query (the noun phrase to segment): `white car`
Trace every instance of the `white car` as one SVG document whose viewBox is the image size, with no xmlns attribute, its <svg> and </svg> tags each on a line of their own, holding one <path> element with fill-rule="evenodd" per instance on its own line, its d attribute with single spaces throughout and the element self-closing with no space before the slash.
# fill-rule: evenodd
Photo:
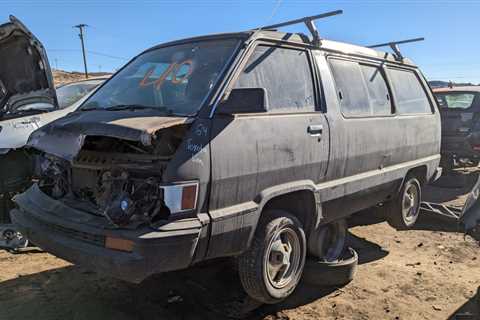
<svg viewBox="0 0 480 320">
<path fill-rule="evenodd" d="M 44 47 L 36 37 L 15 17 L 10 16 L 10 22 L 0 25 L 0 224 L 9 222 L 8 205 L 11 196 L 29 185 L 32 177 L 34 166 L 33 155 L 23 148 L 32 132 L 50 122 L 76 110 L 81 104 L 106 78 L 97 78 L 63 85 L 55 89 L 52 75 Z M 5 230 L 0 225 L 0 247 L 6 244 L 1 241 L 13 236 L 10 229 L 5 235 Z"/>
</svg>

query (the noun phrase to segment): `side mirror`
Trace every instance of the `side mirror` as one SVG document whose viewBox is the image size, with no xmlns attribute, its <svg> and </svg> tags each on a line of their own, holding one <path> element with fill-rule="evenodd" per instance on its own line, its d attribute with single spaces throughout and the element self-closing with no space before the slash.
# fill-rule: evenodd
<svg viewBox="0 0 480 320">
<path fill-rule="evenodd" d="M 220 103 L 217 109 L 217 113 L 222 114 L 251 113 L 267 112 L 267 101 L 267 94 L 265 88 L 236 88 L 231 91 L 227 99 Z"/>
</svg>

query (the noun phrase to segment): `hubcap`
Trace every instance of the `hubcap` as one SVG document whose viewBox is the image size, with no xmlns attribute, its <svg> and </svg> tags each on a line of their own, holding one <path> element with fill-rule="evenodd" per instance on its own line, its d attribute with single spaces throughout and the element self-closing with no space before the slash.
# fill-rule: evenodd
<svg viewBox="0 0 480 320">
<path fill-rule="evenodd" d="M 290 228 L 286 228 L 279 231 L 272 239 L 268 248 L 266 257 L 265 266 L 267 278 L 271 285 L 276 288 L 282 288 L 289 284 L 293 277 L 295 277 L 299 267 L 301 258 L 300 251 L 301 253 L 300 243 L 299 239 L 295 231 Z"/>
<path fill-rule="evenodd" d="M 403 205 L 403 214 L 404 218 L 407 223 L 410 223 L 415 220 L 418 214 L 419 208 L 419 194 L 417 189 L 415 185 L 409 185 L 406 189 L 404 194 Z"/>
</svg>

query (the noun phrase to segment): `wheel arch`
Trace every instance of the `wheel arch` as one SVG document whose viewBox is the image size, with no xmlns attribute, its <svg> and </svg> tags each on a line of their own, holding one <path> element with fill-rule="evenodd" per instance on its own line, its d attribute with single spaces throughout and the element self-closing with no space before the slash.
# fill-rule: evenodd
<svg viewBox="0 0 480 320">
<path fill-rule="evenodd" d="M 428 181 L 428 177 L 427 176 L 428 170 L 427 165 L 420 165 L 422 166 L 415 167 L 408 170 L 403 180 L 402 186 L 408 177 L 413 176 L 417 178 L 422 186 Z"/>
<path fill-rule="evenodd" d="M 281 209 L 287 211 L 299 219 L 303 226 L 306 236 L 308 237 L 312 229 L 318 226 L 322 217 L 321 208 L 314 183 L 310 181 L 308 182 L 301 182 L 278 186 L 265 190 L 255 199 L 259 206 L 258 210 L 260 219 L 264 210 Z"/>
</svg>

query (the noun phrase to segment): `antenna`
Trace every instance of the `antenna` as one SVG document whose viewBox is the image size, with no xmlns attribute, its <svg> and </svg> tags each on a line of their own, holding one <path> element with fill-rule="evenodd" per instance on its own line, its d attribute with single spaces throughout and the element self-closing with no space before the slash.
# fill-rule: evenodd
<svg viewBox="0 0 480 320">
<path fill-rule="evenodd" d="M 399 45 L 402 44 L 416 42 L 423 41 L 426 39 L 423 37 L 418 37 L 420 38 L 415 38 L 404 40 L 390 42 L 379 44 L 368 46 L 368 48 L 376 48 L 389 46 L 394 52 L 397 60 L 403 60 L 404 58 L 400 50 Z"/>
<path fill-rule="evenodd" d="M 343 13 L 343 10 L 336 10 L 313 16 L 310 16 L 280 23 L 262 27 L 257 29 L 270 30 L 275 29 L 286 26 L 302 23 L 306 25 L 312 36 L 312 44 L 316 46 L 321 46 L 321 40 L 320 35 L 314 21 L 320 19 L 341 14 Z"/>
</svg>

